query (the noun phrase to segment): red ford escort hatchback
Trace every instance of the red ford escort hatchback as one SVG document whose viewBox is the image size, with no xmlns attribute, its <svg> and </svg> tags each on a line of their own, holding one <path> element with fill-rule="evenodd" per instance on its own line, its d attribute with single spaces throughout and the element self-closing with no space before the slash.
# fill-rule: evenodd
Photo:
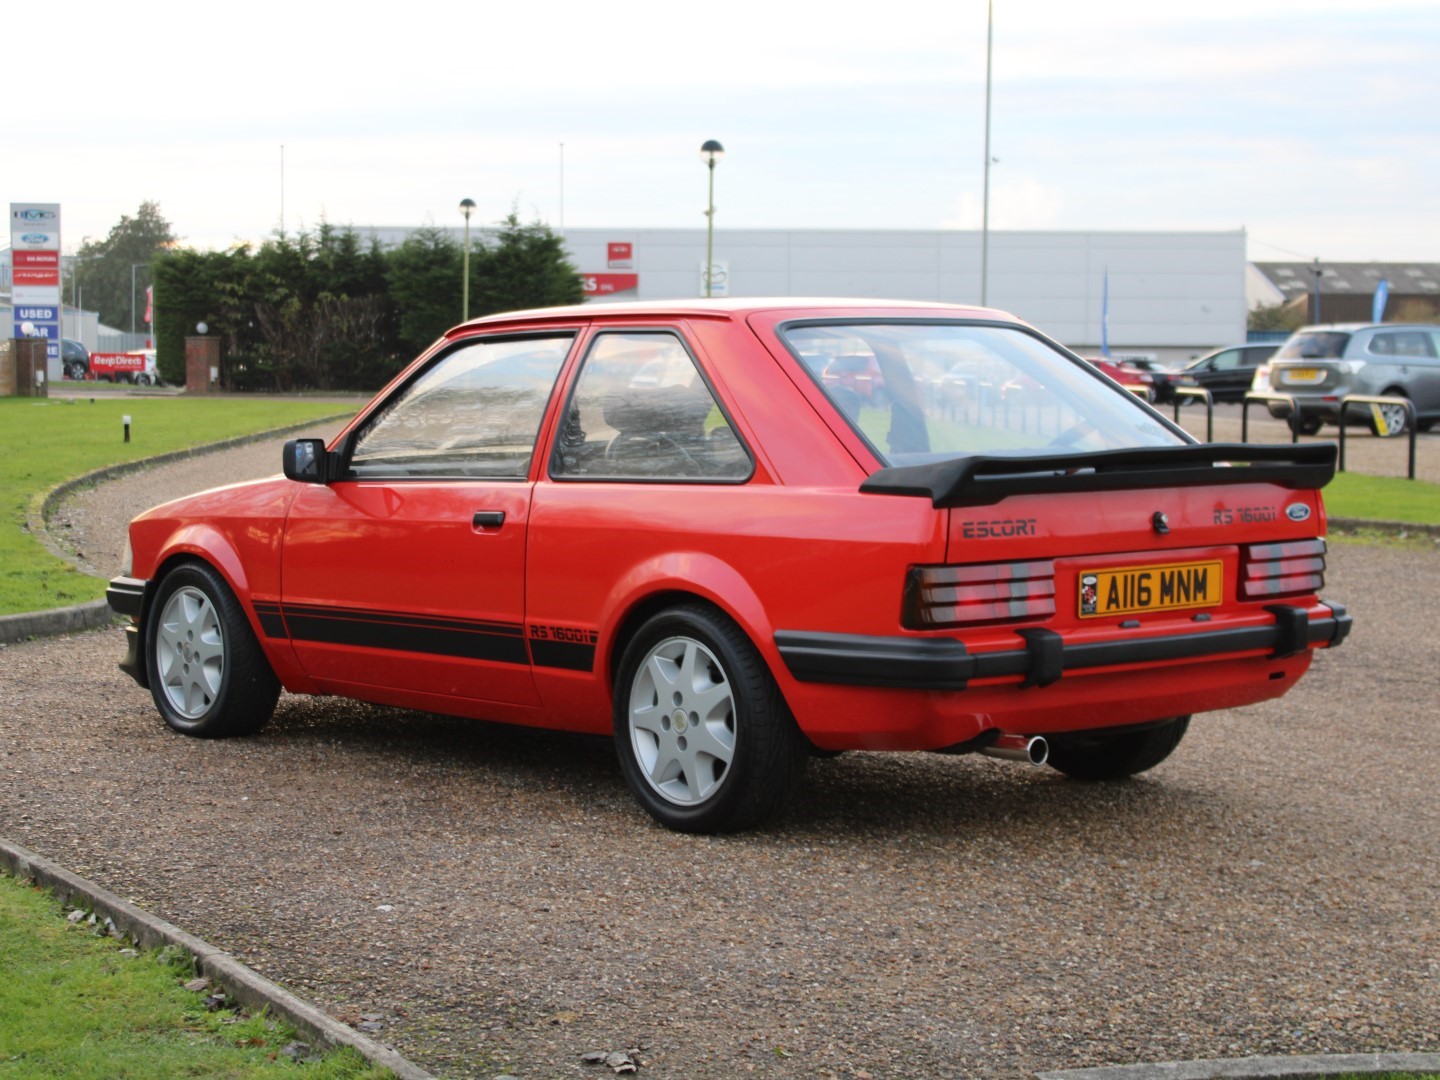
<svg viewBox="0 0 1440 1080">
<path fill-rule="evenodd" d="M 1313 649 L 1341 643 L 1351 624 L 1342 607 L 1322 601 L 1325 517 L 1318 490 L 1333 476 L 1334 445 L 1202 445 L 1032 328 L 996 311 L 929 304 L 754 300 L 548 309 L 479 319 L 454 330 L 400 375 L 330 444 L 298 439 L 285 446 L 284 475 L 183 498 L 140 515 L 130 526 L 130 562 L 108 590 L 111 607 L 132 618 L 124 667 L 151 695 L 169 726 L 202 737 L 254 732 L 271 716 L 281 687 L 476 718 L 613 735 L 626 778 L 643 808 L 668 827 L 692 831 L 734 830 L 761 822 L 782 806 L 811 753 L 857 749 L 980 752 L 1045 762 L 1076 778 L 1120 778 L 1155 766 L 1177 746 L 1193 714 L 1281 696 L 1307 670 Z M 834 373 L 853 369 L 870 375 L 863 392 Z"/>
</svg>

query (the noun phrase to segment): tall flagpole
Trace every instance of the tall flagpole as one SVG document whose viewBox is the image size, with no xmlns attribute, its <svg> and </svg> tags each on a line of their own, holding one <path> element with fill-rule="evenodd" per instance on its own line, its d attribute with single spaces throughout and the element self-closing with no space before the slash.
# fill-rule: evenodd
<svg viewBox="0 0 1440 1080">
<path fill-rule="evenodd" d="M 988 299 L 989 198 L 991 159 L 991 76 L 993 41 L 993 0 L 987 0 L 987 38 L 984 153 L 982 228 L 981 306 L 987 306 Z"/>
</svg>

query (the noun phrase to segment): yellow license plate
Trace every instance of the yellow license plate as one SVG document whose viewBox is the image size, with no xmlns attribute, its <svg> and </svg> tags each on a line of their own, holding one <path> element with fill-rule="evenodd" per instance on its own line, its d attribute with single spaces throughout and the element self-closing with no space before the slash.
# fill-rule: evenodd
<svg viewBox="0 0 1440 1080">
<path fill-rule="evenodd" d="M 1293 369 L 1282 369 L 1283 381 L 1287 383 L 1298 384 L 1317 384 L 1324 381 L 1324 372 L 1319 369 L 1309 368 L 1297 368 Z"/>
<path fill-rule="evenodd" d="M 1123 614 L 1208 607 L 1220 605 L 1223 595 L 1223 569 L 1220 561 L 1198 562 L 1082 571 L 1079 577 L 1079 615 L 1083 618 L 1105 617 Z"/>
</svg>

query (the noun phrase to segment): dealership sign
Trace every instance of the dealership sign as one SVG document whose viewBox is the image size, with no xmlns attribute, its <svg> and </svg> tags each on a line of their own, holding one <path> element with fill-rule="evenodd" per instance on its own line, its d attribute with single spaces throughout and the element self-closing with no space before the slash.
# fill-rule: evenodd
<svg viewBox="0 0 1440 1080">
<path fill-rule="evenodd" d="M 582 290 L 586 297 L 604 295 L 638 288 L 638 273 L 595 273 L 593 274 L 581 274 Z"/>
<path fill-rule="evenodd" d="M 59 363 L 61 330 L 60 317 L 61 297 L 60 204 L 35 204 L 11 203 L 10 208 L 10 240 L 12 252 L 12 302 L 13 322 L 11 337 L 44 338 L 47 342 L 47 357 Z"/>
<path fill-rule="evenodd" d="M 633 245 L 628 242 L 608 242 L 607 247 L 607 264 L 610 269 L 629 269 L 633 267 Z"/>
</svg>

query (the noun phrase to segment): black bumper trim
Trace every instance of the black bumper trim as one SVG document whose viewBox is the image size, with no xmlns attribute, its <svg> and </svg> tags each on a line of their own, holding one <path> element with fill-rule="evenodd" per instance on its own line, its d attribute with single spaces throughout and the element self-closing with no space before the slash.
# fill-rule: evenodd
<svg viewBox="0 0 1440 1080">
<path fill-rule="evenodd" d="M 1305 609 L 1279 604 L 1267 609 L 1276 619 L 1271 625 L 1067 645 L 1057 633 L 1026 631 L 1026 648 L 989 653 L 970 653 L 960 641 L 948 638 L 884 637 L 781 630 L 775 634 L 775 643 L 790 673 L 800 681 L 924 690 L 964 690 L 972 679 L 1019 676 L 1024 686 L 1048 686 L 1065 672 L 1124 664 L 1173 661 L 1264 649 L 1278 658 L 1312 645 L 1338 646 L 1347 636 L 1352 621 L 1341 604 L 1325 604 L 1332 615 L 1310 620 Z"/>
<path fill-rule="evenodd" d="M 142 610 L 144 597 L 148 581 L 126 577 L 118 577 L 111 580 L 106 591 L 106 601 L 111 610 L 123 616 L 138 618 Z"/>
</svg>

